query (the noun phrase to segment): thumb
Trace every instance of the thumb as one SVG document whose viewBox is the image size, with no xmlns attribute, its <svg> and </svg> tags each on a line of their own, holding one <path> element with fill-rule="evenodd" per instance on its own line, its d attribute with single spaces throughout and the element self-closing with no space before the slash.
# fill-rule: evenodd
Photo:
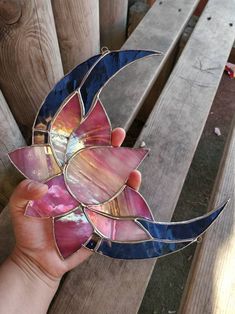
<svg viewBox="0 0 235 314">
<path fill-rule="evenodd" d="M 23 181 L 16 187 L 16 188 L 11 197 L 9 203 L 10 210 L 12 213 L 16 213 L 16 212 L 20 213 L 24 213 L 26 207 L 28 202 L 32 200 L 40 199 L 48 190 L 48 186 L 45 184 L 34 181 L 28 179 Z"/>
<path fill-rule="evenodd" d="M 93 252 L 87 249 L 82 247 L 76 252 L 69 257 L 64 260 L 66 266 L 68 271 L 74 268 L 83 262 L 89 257 L 94 254 Z"/>
</svg>

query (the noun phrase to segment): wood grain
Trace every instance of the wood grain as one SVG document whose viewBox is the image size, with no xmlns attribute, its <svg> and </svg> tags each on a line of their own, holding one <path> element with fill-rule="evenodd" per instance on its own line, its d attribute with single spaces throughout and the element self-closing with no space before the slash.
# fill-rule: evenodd
<svg viewBox="0 0 235 314">
<path fill-rule="evenodd" d="M 185 295 L 182 301 L 180 313 L 195 314 L 203 313 L 208 314 L 230 314 L 234 312 L 235 306 L 235 276 L 234 272 L 235 250 L 234 242 L 235 238 L 235 150 L 235 118 L 234 120 L 221 163 L 215 186 L 211 200 L 211 209 L 230 198 L 230 201 L 224 213 L 220 218 L 205 235 L 201 244 L 198 246 L 191 269 L 191 273 L 185 291 Z"/>
<path fill-rule="evenodd" d="M 56 27 L 59 43 L 63 65 L 65 74 L 78 64 L 84 61 L 94 55 L 99 53 L 100 47 L 99 22 L 99 4 L 98 0 L 86 1 L 88 0 L 52 0 L 52 4 L 55 20 Z"/>
<path fill-rule="evenodd" d="M 8 152 L 22 146 L 26 145 L 23 137 L 7 104 L 1 91 L 0 92 L 0 135 L 1 133 L 0 142 L 0 212 L 5 207 L 8 202 L 9 197 L 13 189 L 19 181 L 21 179 L 21 175 L 18 174 L 18 172 L 11 164 L 8 157 Z"/>
<path fill-rule="evenodd" d="M 100 37 L 101 47 L 105 46 L 112 50 L 116 49 L 120 49 L 124 42 L 126 38 L 127 18 L 128 4 L 128 0 L 115 0 L 111 1 L 103 0 L 99 0 L 100 24 Z"/>
<path fill-rule="evenodd" d="M 48 92 L 53 86 L 63 75 L 62 66 L 50 1 L 44 0 L 11 0 L 7 1 L 0 1 L 0 85 L 9 106 L 18 124 L 25 134 L 27 134 L 32 125 L 34 119 L 38 108 Z"/>
</svg>

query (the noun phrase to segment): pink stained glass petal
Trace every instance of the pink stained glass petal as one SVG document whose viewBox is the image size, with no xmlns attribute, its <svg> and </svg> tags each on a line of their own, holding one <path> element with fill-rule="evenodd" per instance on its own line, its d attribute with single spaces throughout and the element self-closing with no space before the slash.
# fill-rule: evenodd
<svg viewBox="0 0 235 314">
<path fill-rule="evenodd" d="M 64 214 L 78 207 L 79 203 L 78 201 L 74 199 L 68 191 L 65 184 L 63 175 L 59 175 L 47 181 L 46 183 L 48 186 L 48 190 L 47 194 L 42 197 L 42 198 L 38 200 L 30 201 L 27 206 L 25 214 L 28 216 L 41 217 L 53 217 Z"/>
<path fill-rule="evenodd" d="M 70 136 L 70 135 L 74 129 L 75 129 L 79 126 L 82 116 L 82 112 L 81 105 L 79 99 L 78 93 L 76 91 L 66 102 L 63 106 L 59 111 L 60 112 L 56 115 L 51 124 L 50 132 L 53 133 L 59 134 L 66 137 Z"/>
<path fill-rule="evenodd" d="M 131 171 L 137 168 L 142 160 L 143 160 L 149 151 L 145 149 L 134 149 L 122 147 L 91 147 L 93 148 L 88 148 L 81 151 L 75 155 L 69 160 L 65 175 L 65 181 L 69 189 L 77 200 L 86 205 L 97 205 L 108 201 L 115 196 L 119 192 L 126 182 Z"/>
<path fill-rule="evenodd" d="M 50 136 L 50 142 L 56 157 L 58 162 L 61 166 L 63 166 L 65 161 L 65 154 L 68 141 L 68 138 L 64 136 L 59 134 L 51 133 Z"/>
<path fill-rule="evenodd" d="M 28 178 L 37 181 L 43 181 L 48 179 L 48 178 L 60 173 L 61 171 L 55 159 L 50 146 L 48 145 L 38 145 L 30 146 L 17 149 L 9 154 L 10 160 L 23 175 Z"/>
<path fill-rule="evenodd" d="M 77 129 L 81 121 L 82 117 L 82 109 L 78 94 L 76 91 L 67 101 L 60 110 L 53 120 L 51 124 L 50 131 L 50 142 L 55 154 L 58 161 L 62 166 L 65 160 L 65 156 L 68 140 L 70 136 L 74 129 Z"/>
<path fill-rule="evenodd" d="M 61 256 L 65 258 L 69 256 L 74 253 L 81 248 L 82 244 L 83 244 L 88 240 L 92 233 L 93 229 L 91 225 L 88 221 L 85 215 L 80 211 L 82 210 L 78 209 L 73 212 L 69 214 L 62 217 L 54 218 L 54 232 L 55 240 L 56 244 Z"/>
<path fill-rule="evenodd" d="M 87 117 L 80 125 L 71 135 L 67 147 L 66 158 L 68 159 L 76 152 L 86 147 L 93 146 L 111 146 L 111 126 L 109 120 L 105 111 L 102 104 L 101 104 L 100 100 L 97 100 L 94 106 L 91 111 Z"/>
<path fill-rule="evenodd" d="M 151 237 L 133 220 L 121 220 L 101 215 L 86 208 L 85 212 L 88 218 L 96 230 L 97 230 L 105 237 L 111 240 L 116 241 L 136 241 L 147 240 Z"/>
<path fill-rule="evenodd" d="M 141 194 L 136 191 L 128 186 L 126 186 L 124 190 L 115 198 L 109 202 L 106 203 L 102 205 L 97 205 L 89 206 L 89 208 L 93 210 L 98 211 L 109 214 L 113 216 L 122 217 L 133 216 L 138 217 L 142 217 L 148 219 L 153 220 L 153 216 L 150 209 Z"/>
<path fill-rule="evenodd" d="M 36 217 L 39 218 L 41 217 L 39 213 L 34 209 L 36 208 L 34 208 L 30 206 L 26 208 L 25 215 L 32 217 Z M 29 201 L 28 205 L 30 203 Z"/>
</svg>

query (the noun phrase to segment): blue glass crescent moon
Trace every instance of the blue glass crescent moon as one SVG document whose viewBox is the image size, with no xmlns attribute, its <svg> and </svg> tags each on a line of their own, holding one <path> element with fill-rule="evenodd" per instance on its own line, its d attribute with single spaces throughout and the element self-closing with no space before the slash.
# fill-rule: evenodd
<svg viewBox="0 0 235 314">
<path fill-rule="evenodd" d="M 125 50 L 121 51 L 109 51 L 105 53 L 94 56 L 76 67 L 58 82 L 48 95 L 40 108 L 33 127 L 33 134 L 38 132 L 43 134 L 45 141 L 48 141 L 48 131 L 51 122 L 63 102 L 70 94 L 76 90 L 80 91 L 81 96 L 86 114 L 92 106 L 93 99 L 109 80 L 120 70 L 127 65 L 141 58 L 153 55 L 161 55 L 161 52 L 146 50 Z M 218 217 L 222 213 L 228 202 L 227 202 L 217 209 L 201 217 L 183 222 L 175 222 L 164 223 L 156 222 L 141 218 L 130 218 L 140 225 L 151 237 L 149 240 L 132 242 L 116 242 L 99 236 L 95 234 L 84 246 L 89 249 L 96 252 L 110 257 L 122 259 L 139 259 L 159 257 L 169 254 L 182 249 L 196 240 L 201 234 L 205 232 Z"/>
<path fill-rule="evenodd" d="M 218 217 L 221 214 L 228 202 L 225 202 L 222 206 L 206 215 L 190 220 L 183 222 L 176 222 L 166 223 L 154 222 L 141 219 L 136 219 L 150 234 L 154 239 L 162 240 L 181 241 L 191 240 L 196 238 L 206 231 L 210 226 Z"/>
<path fill-rule="evenodd" d="M 43 102 L 40 108 L 37 116 L 34 123 L 33 128 L 39 130 L 47 130 L 50 124 L 51 120 L 54 116 L 58 110 L 65 99 L 74 91 L 79 87 L 82 81 L 87 73 L 95 63 L 100 58 L 101 54 L 97 54 L 99 55 L 94 56 L 82 63 L 77 66 L 60 80 L 49 93 Z"/>
<path fill-rule="evenodd" d="M 145 259 L 150 258 L 159 257 L 175 252 L 184 248 L 193 242 L 168 243 L 166 242 L 154 241 L 148 241 L 136 243 L 124 243 L 112 242 L 106 239 L 102 239 L 100 244 L 96 252 L 113 258 L 122 259 Z"/>
<path fill-rule="evenodd" d="M 115 51 L 109 52 L 99 59 L 90 72 L 86 78 L 80 89 L 85 109 L 86 114 L 90 108 L 95 95 L 105 84 L 108 80 L 114 76 L 117 72 L 125 66 L 141 58 L 153 55 L 161 55 L 161 53 L 156 51 L 140 50 L 125 50 L 121 51 Z"/>
<path fill-rule="evenodd" d="M 159 257 L 175 252 L 184 248 L 197 240 L 200 235 L 205 232 L 220 215 L 223 211 L 228 203 L 228 201 L 217 209 L 203 216 L 188 221 L 173 223 L 161 223 L 150 221 L 143 219 L 136 219 L 150 234 L 153 238 L 152 240 L 136 242 L 115 242 L 107 239 L 101 238 L 99 243 L 93 239 L 92 239 L 84 246 L 99 253 L 113 258 L 124 259 L 141 259 Z"/>
<path fill-rule="evenodd" d="M 89 59 L 76 67 L 61 79 L 50 92 L 42 104 L 35 121 L 33 128 L 37 130 L 48 130 L 51 121 L 64 100 L 74 91 L 80 88 L 82 98 L 84 103 L 85 113 L 87 113 L 91 107 L 92 101 L 96 94 L 104 85 L 109 79 L 125 66 L 137 60 L 147 56 L 156 55 L 161 55 L 161 53 L 156 51 L 140 50 L 124 50 L 122 51 L 116 51 L 108 52 L 102 55 L 100 54 Z"/>
</svg>

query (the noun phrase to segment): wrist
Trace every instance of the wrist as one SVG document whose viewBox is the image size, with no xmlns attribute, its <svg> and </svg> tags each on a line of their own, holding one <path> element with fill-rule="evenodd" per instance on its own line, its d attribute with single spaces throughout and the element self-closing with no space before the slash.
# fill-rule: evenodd
<svg viewBox="0 0 235 314">
<path fill-rule="evenodd" d="M 55 277 L 50 274 L 44 269 L 34 260 L 26 254 L 16 247 L 15 247 L 13 251 L 9 257 L 10 262 L 14 264 L 26 279 L 27 280 L 33 284 L 37 285 L 39 284 L 46 287 L 44 289 L 48 289 L 55 293 L 58 288 L 60 281 L 61 277 Z"/>
<path fill-rule="evenodd" d="M 16 247 L 9 257 L 0 267 L 0 299 L 2 300 L 0 308 L 0 313 L 6 313 L 10 314 L 17 313 L 26 313 L 43 314 L 47 313 L 48 308 L 54 296 L 60 281 L 58 278 L 54 278 L 47 274 L 30 258 L 17 248 Z"/>
</svg>

